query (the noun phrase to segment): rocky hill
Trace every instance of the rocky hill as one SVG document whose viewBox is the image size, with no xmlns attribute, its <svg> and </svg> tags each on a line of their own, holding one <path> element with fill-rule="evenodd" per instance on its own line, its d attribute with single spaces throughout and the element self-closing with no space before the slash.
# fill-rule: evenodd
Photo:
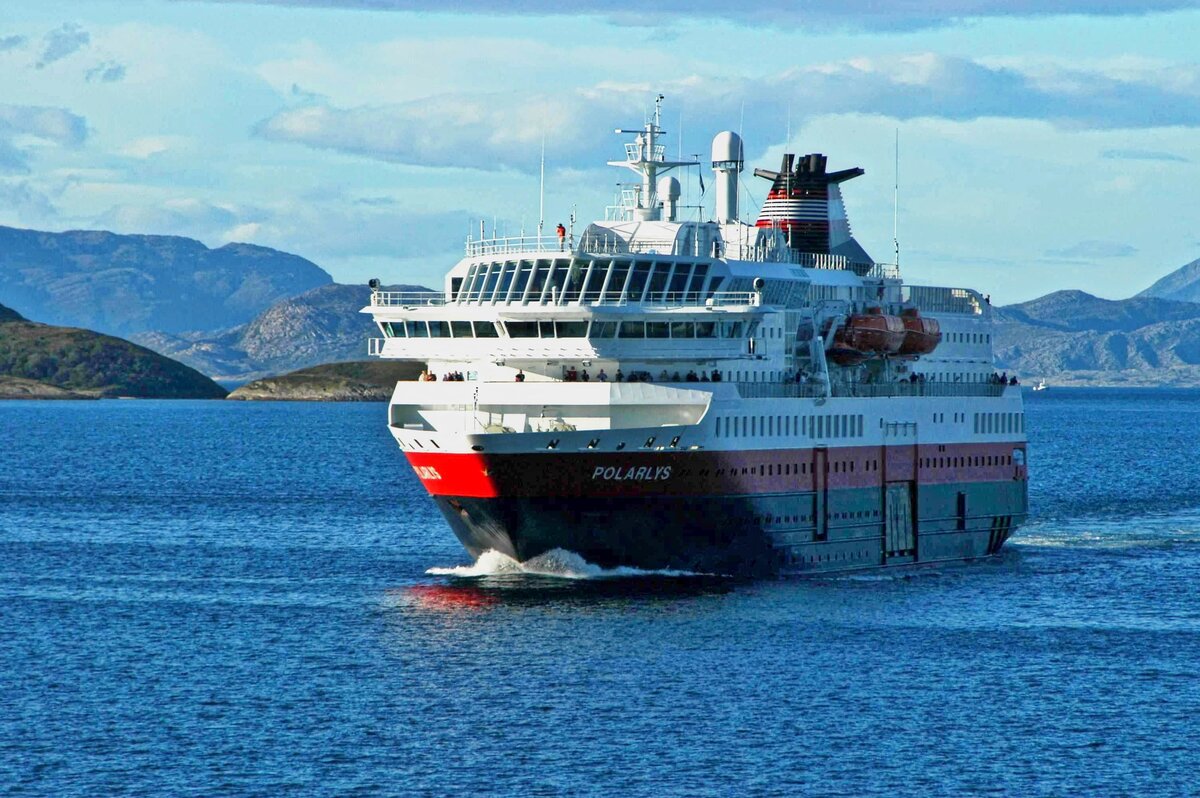
<svg viewBox="0 0 1200 798">
<path fill-rule="evenodd" d="M 279 376 L 256 380 L 233 391 L 228 398 L 238 400 L 337 401 L 388 401 L 398 381 L 413 381 L 425 366 L 419 363 L 403 363 L 383 361 L 358 361 L 322 365 Z"/>
<path fill-rule="evenodd" d="M 216 330 L 244 324 L 276 302 L 333 281 L 328 273 L 304 258 L 259 246 L 232 243 L 213 250 L 193 239 L 173 236 L 122 235 L 101 231 L 42 232 L 0 226 L 0 301 L 46 323 L 84 327 L 119 336 L 153 330 L 175 333 L 191 330 Z"/>
<path fill-rule="evenodd" d="M 1157 281 L 1138 295 L 1142 297 L 1154 297 L 1192 302 L 1200 302 L 1200 258 L 1187 264 Z"/>
<path fill-rule="evenodd" d="M 1101 385 L 1200 385 L 1200 304 L 1139 295 L 1125 300 L 1104 300 L 1081 291 L 1059 291 L 1031 301 L 996 309 L 996 351 L 997 367 L 1020 374 L 1026 379 L 1045 379 L 1056 384 Z"/>
<path fill-rule="evenodd" d="M 213 334 L 171 335 L 159 332 L 139 334 L 133 337 L 137 342 L 226 382 L 235 383 L 319 364 L 360 359 L 366 354 L 367 339 L 380 334 L 369 315 L 358 312 L 369 303 L 370 291 L 366 286 L 333 284 L 310 290 L 300 295 L 277 302 L 246 325 Z M 421 286 L 399 285 L 386 288 L 397 291 L 429 291 Z"/>
<path fill-rule="evenodd" d="M 10 398 L 65 398 L 56 389 L 96 396 L 121 396 L 151 398 L 223 398 L 227 393 L 219 385 L 193 369 L 125 340 L 83 329 L 60 327 L 28 321 L 8 308 L 0 306 L 0 378 L 6 378 L 0 392 Z"/>
</svg>

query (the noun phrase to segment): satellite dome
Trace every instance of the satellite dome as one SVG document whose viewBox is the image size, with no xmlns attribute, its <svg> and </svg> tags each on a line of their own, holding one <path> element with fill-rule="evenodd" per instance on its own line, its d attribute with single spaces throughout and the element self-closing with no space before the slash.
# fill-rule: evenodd
<svg viewBox="0 0 1200 798">
<path fill-rule="evenodd" d="M 680 182 L 677 178 L 670 176 L 664 176 L 657 181 L 657 194 L 662 197 L 672 200 L 676 200 L 680 198 L 681 194 L 681 186 Z"/>
<path fill-rule="evenodd" d="M 742 139 L 738 134 L 732 131 L 722 131 L 715 136 L 712 143 L 712 159 L 713 163 L 732 162 L 742 163 L 744 160 Z"/>
</svg>

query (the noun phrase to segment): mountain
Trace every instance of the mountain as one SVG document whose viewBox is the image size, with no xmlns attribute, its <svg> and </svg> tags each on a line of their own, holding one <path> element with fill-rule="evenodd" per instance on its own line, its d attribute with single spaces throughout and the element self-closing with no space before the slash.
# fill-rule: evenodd
<svg viewBox="0 0 1200 798">
<path fill-rule="evenodd" d="M 388 401 L 398 381 L 414 381 L 424 368 L 424 364 L 389 361 L 357 361 L 321 365 L 278 376 L 255 380 L 233 391 L 227 398 L 241 400 L 336 401 Z"/>
<path fill-rule="evenodd" d="M 122 235 L 101 231 L 42 232 L 0 226 L 0 301 L 46 323 L 85 327 L 116 335 L 155 330 L 176 333 L 191 330 L 215 330 L 243 324 L 279 300 L 333 282 L 329 274 L 305 258 L 250 244 L 229 244 L 213 250 L 193 239 L 173 236 Z"/>
<path fill-rule="evenodd" d="M 369 315 L 358 312 L 370 302 L 370 290 L 367 286 L 332 284 L 312 289 L 300 295 L 279 301 L 245 325 L 211 334 L 200 333 L 173 335 L 160 332 L 144 333 L 133 336 L 135 341 L 224 381 L 235 383 L 324 363 L 361 359 L 366 353 L 367 339 L 381 335 Z M 422 286 L 401 285 L 385 287 L 393 291 L 430 291 Z"/>
<path fill-rule="evenodd" d="M 1200 302 L 1200 258 L 1185 265 L 1157 281 L 1138 295 L 1192 302 Z"/>
<path fill-rule="evenodd" d="M 1034 300 L 995 309 L 995 349 L 998 368 L 1019 373 L 1024 379 L 1043 378 L 1059 384 L 1200 385 L 1200 304 L 1139 295 L 1125 300 L 1105 300 L 1081 291 L 1059 291 Z"/>
<path fill-rule="evenodd" d="M 3 392 L 9 395 L 37 395 L 36 386 L 30 386 L 28 381 L 95 396 L 125 396 L 149 398 L 223 398 L 227 392 L 214 382 L 193 369 L 128 341 L 87 330 L 48 325 L 29 321 L 5 306 L 0 306 L 0 377 L 5 378 Z M 49 388 L 41 394 L 57 393 Z"/>
</svg>

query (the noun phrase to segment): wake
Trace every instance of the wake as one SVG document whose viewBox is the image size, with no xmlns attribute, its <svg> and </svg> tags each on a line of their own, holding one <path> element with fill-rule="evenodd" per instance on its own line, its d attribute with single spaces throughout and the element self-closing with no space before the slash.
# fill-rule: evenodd
<svg viewBox="0 0 1200 798">
<path fill-rule="evenodd" d="M 670 569 L 648 570 L 623 566 L 612 568 L 604 568 L 589 562 L 575 552 L 557 548 L 521 563 L 502 553 L 492 550 L 485 551 L 472 565 L 449 567 L 433 567 L 426 570 L 426 574 L 464 578 L 528 575 L 573 580 L 585 580 L 646 577 L 695 577 L 712 575 L 688 571 Z"/>
</svg>

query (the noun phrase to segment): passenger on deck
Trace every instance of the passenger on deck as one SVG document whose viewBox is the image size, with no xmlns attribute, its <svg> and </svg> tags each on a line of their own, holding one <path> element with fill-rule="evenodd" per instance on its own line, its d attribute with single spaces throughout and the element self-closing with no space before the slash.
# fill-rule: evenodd
<svg viewBox="0 0 1200 798">
<path fill-rule="evenodd" d="M 1018 379 L 1016 375 L 1013 375 L 1008 384 L 1014 386 L 1019 384 Z"/>
<path fill-rule="evenodd" d="M 597 380 L 603 382 L 608 382 L 609 378 L 604 369 L 602 368 L 598 371 Z"/>
<path fill-rule="evenodd" d="M 711 378 L 712 382 L 721 382 L 721 374 L 719 370 L 715 369 L 712 372 L 712 376 Z"/>
<path fill-rule="evenodd" d="M 708 382 L 710 381 L 707 373 L 701 372 L 700 377 L 700 382 Z"/>
<path fill-rule="evenodd" d="M 699 377 L 694 369 L 688 372 L 686 376 L 686 382 L 699 382 Z"/>
<path fill-rule="evenodd" d="M 623 382 L 625 379 L 625 375 L 619 367 L 615 375 L 615 382 Z"/>
<path fill-rule="evenodd" d="M 574 382 L 578 380 L 578 374 L 575 368 L 573 367 L 568 368 L 565 374 L 565 381 Z"/>
<path fill-rule="evenodd" d="M 677 371 L 671 376 L 671 381 L 676 382 L 682 381 L 681 373 Z"/>
<path fill-rule="evenodd" d="M 667 382 L 670 378 L 668 373 L 664 368 L 659 375 L 659 382 Z"/>
<path fill-rule="evenodd" d="M 584 369 L 581 374 L 581 378 L 583 382 L 589 382 L 591 378 L 588 371 Z"/>
<path fill-rule="evenodd" d="M 559 223 L 556 228 L 556 230 L 561 252 L 564 248 L 564 244 L 566 235 L 566 229 L 562 223 Z"/>
<path fill-rule="evenodd" d="M 523 372 L 524 371 L 519 369 L 515 377 L 515 382 L 521 383 L 525 381 L 526 377 Z"/>
</svg>

